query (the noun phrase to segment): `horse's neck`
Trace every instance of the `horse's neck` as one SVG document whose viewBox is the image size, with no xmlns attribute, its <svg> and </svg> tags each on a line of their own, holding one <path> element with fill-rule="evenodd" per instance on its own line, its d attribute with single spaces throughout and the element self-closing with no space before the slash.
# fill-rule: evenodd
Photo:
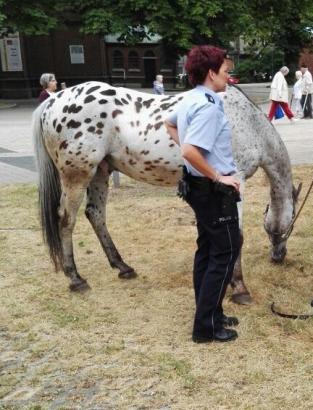
<svg viewBox="0 0 313 410">
<path fill-rule="evenodd" d="M 270 211 L 268 215 L 275 226 L 279 229 L 285 229 L 288 225 L 292 217 L 293 205 L 292 188 L 293 190 L 291 167 L 287 151 L 284 150 L 277 155 L 273 154 L 272 160 L 264 164 L 263 168 L 267 175 L 271 186 L 270 193 Z"/>
</svg>

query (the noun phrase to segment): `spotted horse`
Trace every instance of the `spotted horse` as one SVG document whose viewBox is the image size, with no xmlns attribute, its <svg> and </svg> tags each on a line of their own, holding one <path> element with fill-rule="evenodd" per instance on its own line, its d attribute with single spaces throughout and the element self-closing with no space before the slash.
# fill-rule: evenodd
<svg viewBox="0 0 313 410">
<path fill-rule="evenodd" d="M 60 91 L 41 104 L 33 114 L 33 132 L 39 178 L 39 199 L 43 234 L 56 269 L 62 269 L 70 281 L 70 289 L 74 291 L 88 288 L 87 281 L 80 276 L 76 268 L 73 251 L 72 235 L 78 209 L 86 192 L 87 198 L 85 213 L 98 237 L 112 267 L 119 269 L 119 278 L 131 278 L 136 276 L 134 269 L 125 263 L 116 248 L 107 229 L 105 211 L 108 193 L 108 182 L 111 171 L 117 170 L 139 181 L 162 186 L 175 186 L 181 175 L 182 160 L 179 149 L 166 131 L 163 120 L 173 111 L 188 92 L 175 96 L 158 96 L 124 88 L 115 88 L 105 83 L 89 82 Z M 259 166 L 264 169 L 270 180 L 270 202 L 265 218 L 264 225 L 272 243 L 271 256 L 274 261 L 282 261 L 286 253 L 286 242 L 283 236 L 293 216 L 297 194 L 293 188 L 290 161 L 285 147 L 279 135 L 260 110 L 238 88 L 230 87 L 223 96 L 225 111 L 232 127 L 234 157 L 237 164 L 243 190 L 245 180 L 253 175 Z M 235 266 L 231 283 L 233 290 L 232 301 L 245 304 L 252 301 L 243 279 L 240 256 Z"/>
</svg>

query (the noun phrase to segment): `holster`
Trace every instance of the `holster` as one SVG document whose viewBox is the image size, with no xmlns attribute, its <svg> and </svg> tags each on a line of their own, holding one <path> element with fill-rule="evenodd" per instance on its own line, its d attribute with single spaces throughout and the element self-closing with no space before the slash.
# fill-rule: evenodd
<svg viewBox="0 0 313 410">
<path fill-rule="evenodd" d="M 220 192 L 224 194 L 227 199 L 232 201 L 233 202 L 239 202 L 241 201 L 240 194 L 234 187 L 218 182 L 214 184 L 214 188 L 215 192 Z"/>
<path fill-rule="evenodd" d="M 214 186 L 214 191 L 222 194 L 221 197 L 221 209 L 222 219 L 226 217 L 228 221 L 229 220 L 235 217 L 236 219 L 237 215 L 237 208 L 235 204 L 241 200 L 239 192 L 234 188 L 231 186 L 226 185 L 222 183 L 215 183 Z"/>
<path fill-rule="evenodd" d="M 232 207 L 235 203 L 241 201 L 240 194 L 236 189 L 232 187 L 219 182 L 215 183 L 206 177 L 195 177 L 188 173 L 187 169 L 184 165 L 182 178 L 179 180 L 178 185 L 177 195 L 184 200 L 186 200 L 187 196 L 193 186 L 194 187 L 200 189 L 204 192 L 213 193 L 219 193 L 222 199 L 222 206 L 223 210 L 227 213 Z"/>
<path fill-rule="evenodd" d="M 181 179 L 179 180 L 177 190 L 177 195 L 184 200 L 186 200 L 187 196 L 190 191 L 190 187 L 188 179 L 189 174 L 186 167 L 184 165 L 183 168 L 183 174 Z"/>
</svg>

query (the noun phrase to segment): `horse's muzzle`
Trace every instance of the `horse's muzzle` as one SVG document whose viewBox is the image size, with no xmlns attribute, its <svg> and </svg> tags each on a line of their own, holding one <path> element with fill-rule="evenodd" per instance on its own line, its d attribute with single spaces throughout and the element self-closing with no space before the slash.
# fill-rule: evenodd
<svg viewBox="0 0 313 410">
<path fill-rule="evenodd" d="M 271 258 L 272 262 L 277 263 L 282 263 L 287 253 L 287 249 L 285 245 L 286 244 L 281 245 L 275 246 L 274 245 L 271 251 Z"/>
</svg>

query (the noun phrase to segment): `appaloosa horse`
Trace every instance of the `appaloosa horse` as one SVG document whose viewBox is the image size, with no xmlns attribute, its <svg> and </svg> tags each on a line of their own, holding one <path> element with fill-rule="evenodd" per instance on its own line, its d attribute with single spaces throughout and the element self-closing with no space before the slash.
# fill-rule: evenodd
<svg viewBox="0 0 313 410">
<path fill-rule="evenodd" d="M 33 129 L 39 176 L 39 196 L 43 234 L 49 248 L 51 257 L 57 269 L 61 268 L 69 278 L 71 290 L 81 290 L 89 286 L 79 274 L 74 261 L 72 235 L 77 213 L 83 197 L 87 190 L 86 214 L 98 237 L 112 267 L 119 269 L 119 278 L 131 278 L 137 274 L 122 260 L 107 230 L 105 215 L 109 175 L 115 169 L 137 180 L 157 185 L 171 186 L 176 184 L 181 175 L 182 161 L 178 147 L 167 133 L 163 121 L 184 97 L 185 93 L 175 96 L 157 96 L 123 88 L 115 88 L 107 84 L 98 82 L 88 82 L 56 93 L 38 107 L 33 116 Z M 286 254 L 286 244 L 283 236 L 293 216 L 295 203 L 293 191 L 290 161 L 285 147 L 278 134 L 260 110 L 238 89 L 231 86 L 223 96 L 226 114 L 232 125 L 234 153 L 242 183 L 261 166 L 269 177 L 271 188 L 271 200 L 265 220 L 265 227 L 272 243 L 272 258 L 280 262 Z M 242 278 L 240 257 L 235 267 L 232 281 L 233 300 L 239 303 L 250 303 L 250 296 Z"/>
</svg>

